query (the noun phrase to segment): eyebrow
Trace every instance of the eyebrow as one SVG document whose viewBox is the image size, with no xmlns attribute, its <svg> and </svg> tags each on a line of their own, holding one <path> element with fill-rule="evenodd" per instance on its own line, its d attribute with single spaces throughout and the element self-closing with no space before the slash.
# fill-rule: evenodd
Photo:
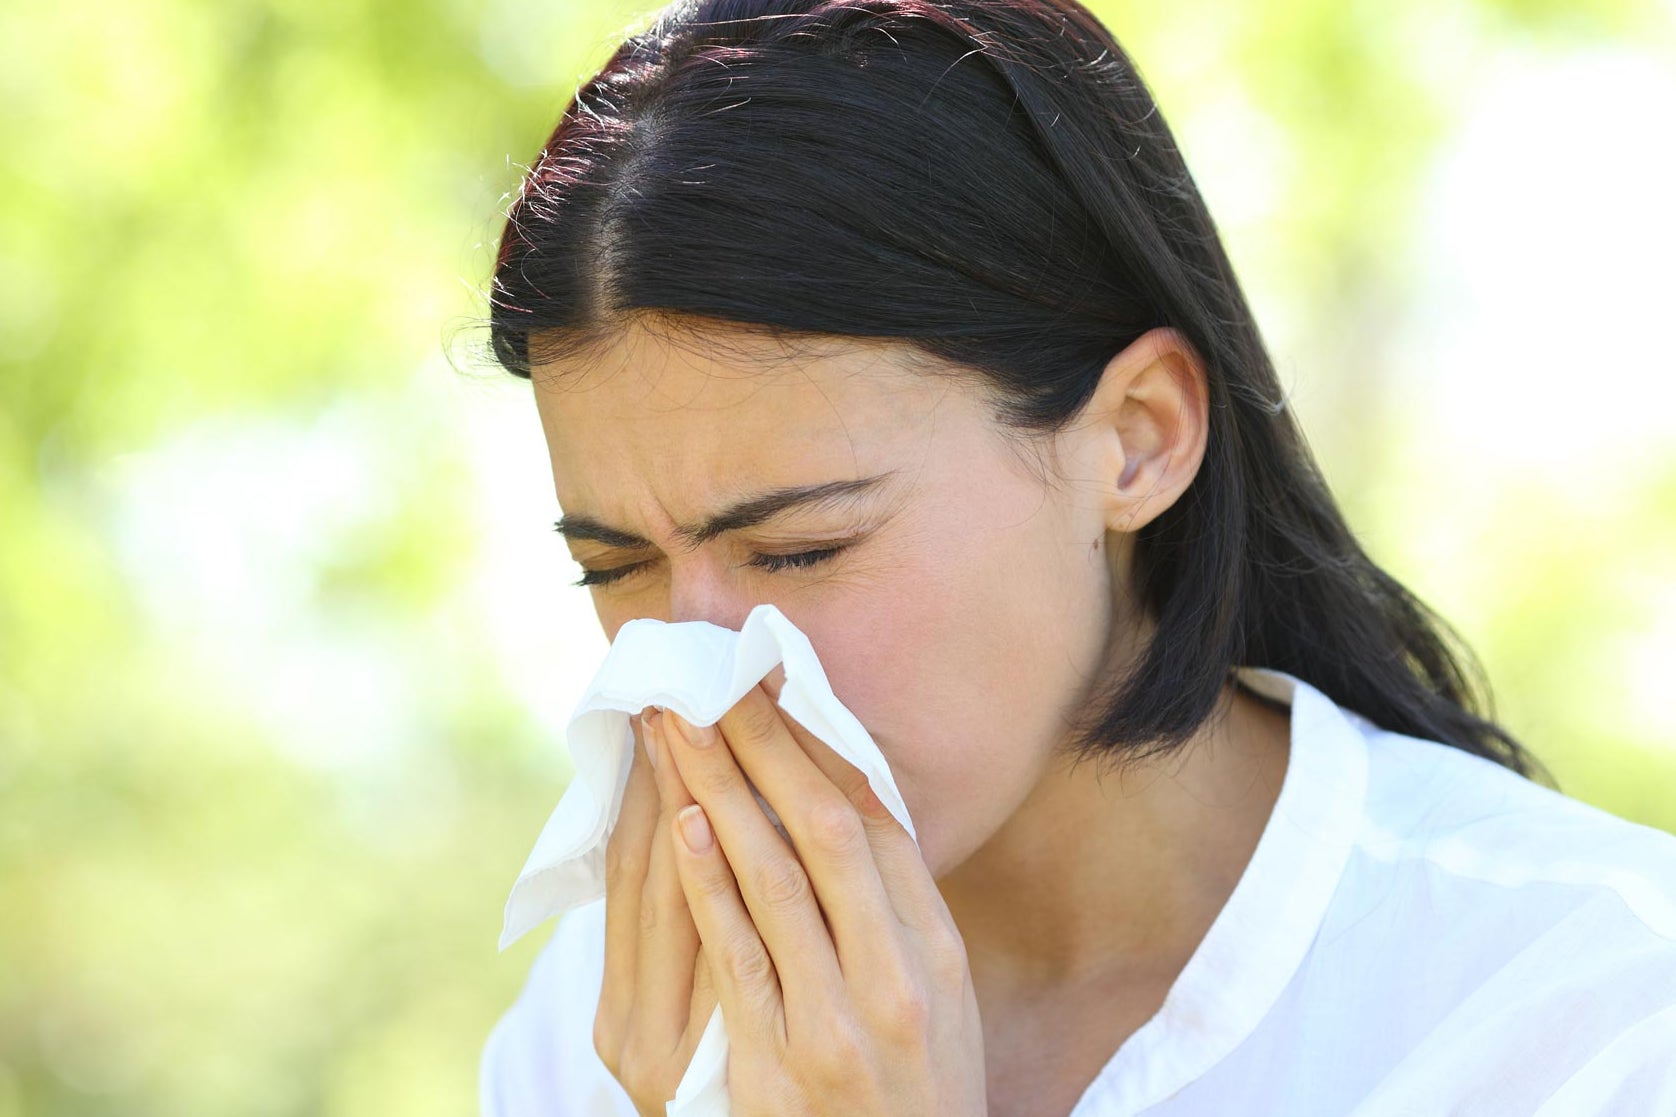
<svg viewBox="0 0 1676 1117">
<path fill-rule="evenodd" d="M 792 509 L 841 506 L 878 487 L 896 473 L 892 471 L 870 477 L 775 489 L 738 501 L 696 525 L 676 525 L 675 534 L 691 546 L 698 546 L 725 533 L 753 527 Z M 554 526 L 568 541 L 590 541 L 625 549 L 651 548 L 655 544 L 642 536 L 615 528 L 585 514 L 565 514 Z"/>
</svg>

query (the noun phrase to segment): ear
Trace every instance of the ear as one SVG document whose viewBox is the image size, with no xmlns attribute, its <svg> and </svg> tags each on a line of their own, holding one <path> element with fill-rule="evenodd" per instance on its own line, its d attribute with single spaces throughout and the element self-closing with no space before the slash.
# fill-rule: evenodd
<svg viewBox="0 0 1676 1117">
<path fill-rule="evenodd" d="M 1096 480 L 1102 514 L 1108 531 L 1135 532 L 1177 501 L 1200 469 L 1208 439 L 1209 390 L 1204 364 L 1183 334 L 1173 328 L 1159 327 L 1144 334 L 1107 362 L 1095 391 L 1071 427 L 1077 437 L 1082 476 Z"/>
</svg>

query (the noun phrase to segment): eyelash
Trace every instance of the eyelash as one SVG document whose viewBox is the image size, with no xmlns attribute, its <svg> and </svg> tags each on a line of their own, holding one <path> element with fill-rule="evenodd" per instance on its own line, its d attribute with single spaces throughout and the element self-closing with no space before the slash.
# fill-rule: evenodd
<svg viewBox="0 0 1676 1117">
<path fill-rule="evenodd" d="M 770 573 L 776 573 L 789 569 L 806 569 L 828 560 L 846 548 L 840 545 L 784 555 L 758 554 L 746 564 L 764 569 Z M 609 585 L 631 574 L 646 564 L 636 563 L 604 570 L 584 570 L 582 576 L 573 583 L 577 586 L 590 587 Z"/>
</svg>

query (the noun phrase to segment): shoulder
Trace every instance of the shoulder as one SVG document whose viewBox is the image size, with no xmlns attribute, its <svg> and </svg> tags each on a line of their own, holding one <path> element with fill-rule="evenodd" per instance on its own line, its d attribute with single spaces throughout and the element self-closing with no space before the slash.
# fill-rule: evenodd
<svg viewBox="0 0 1676 1117">
<path fill-rule="evenodd" d="M 1363 725 L 1368 761 L 1367 799 L 1357 837 L 1322 937 L 1328 959 L 1338 952 L 1341 976 L 1378 963 L 1401 973 L 1386 993 L 1402 1002 L 1387 1034 L 1404 1053 L 1369 1100 L 1368 1113 L 1415 1112 L 1473 1101 L 1486 1113 L 1530 1113 L 1558 1098 L 1547 1113 L 1651 1112 L 1647 1102 L 1676 1092 L 1676 836 L 1626 820 L 1527 780 L 1504 767 L 1448 746 Z M 1565 1107 L 1586 1096 L 1616 1098 L 1619 1109 Z"/>
<path fill-rule="evenodd" d="M 572 1114 L 634 1114 L 632 1104 L 597 1056 L 593 1046 L 593 1023 L 603 972 L 604 940 L 604 899 L 576 907 L 561 918 L 551 938 L 537 956 L 517 1000 L 493 1026 L 482 1051 L 479 1076 L 480 1102 L 483 1117 L 565 1117 Z"/>
<path fill-rule="evenodd" d="M 1676 1005 L 1636 1023 L 1604 1047 L 1552 1093 L 1534 1117 L 1607 1117 L 1635 1113 L 1656 1114 L 1676 1113 Z"/>
<path fill-rule="evenodd" d="M 1500 899 L 1528 911 L 1535 906 L 1561 912 L 1596 901 L 1617 910 L 1626 926 L 1676 945 L 1676 835 L 1629 821 L 1535 783 L 1491 761 L 1448 746 L 1367 726 L 1364 730 L 1368 755 L 1367 801 L 1355 851 L 1364 859 L 1470 889 L 1481 903 Z"/>
</svg>

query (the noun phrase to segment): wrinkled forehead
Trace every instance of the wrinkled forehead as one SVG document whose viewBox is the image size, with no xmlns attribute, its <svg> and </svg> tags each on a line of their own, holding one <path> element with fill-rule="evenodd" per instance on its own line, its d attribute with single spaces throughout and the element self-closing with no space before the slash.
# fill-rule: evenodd
<svg viewBox="0 0 1676 1117">
<path fill-rule="evenodd" d="M 905 343 L 824 335 L 784 337 L 743 329 L 665 329 L 645 327 L 625 329 L 585 352 L 534 364 L 532 377 L 561 508 L 633 529 L 667 530 L 672 523 L 695 522 L 728 503 L 770 490 L 824 485 L 889 474 L 920 492 L 962 484 L 992 468 L 997 452 L 1034 480 L 1040 467 L 1022 457 L 974 371 L 945 363 Z"/>
</svg>

